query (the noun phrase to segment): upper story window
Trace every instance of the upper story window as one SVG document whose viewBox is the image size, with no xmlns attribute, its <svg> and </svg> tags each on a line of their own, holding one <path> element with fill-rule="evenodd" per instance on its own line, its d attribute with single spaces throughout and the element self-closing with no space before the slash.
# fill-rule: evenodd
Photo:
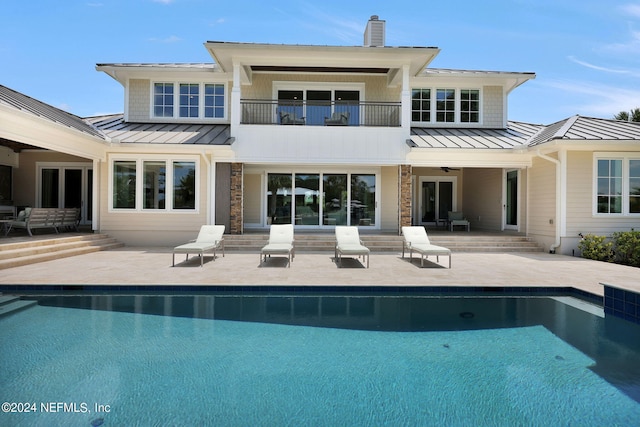
<svg viewBox="0 0 640 427">
<path fill-rule="evenodd" d="M 174 87 L 172 83 L 154 83 L 154 94 L 153 109 L 155 117 L 173 117 L 174 113 Z"/>
<path fill-rule="evenodd" d="M 460 121 L 464 123 L 478 123 L 479 121 L 480 102 L 479 99 L 479 90 L 460 90 Z"/>
<path fill-rule="evenodd" d="M 223 119 L 225 116 L 225 85 L 222 83 L 185 83 L 157 82 L 153 84 L 153 96 L 152 105 L 153 117 L 158 118 L 174 118 L 195 119 L 216 118 Z"/>
<path fill-rule="evenodd" d="M 442 122 L 451 123 L 455 122 L 455 89 L 436 89 L 436 122 Z"/>
<path fill-rule="evenodd" d="M 480 111 L 481 99 L 480 101 L 481 93 L 480 89 L 428 88 L 412 88 L 412 122 L 435 123 L 480 123 L 481 112 Z"/>
<path fill-rule="evenodd" d="M 595 175 L 595 207 L 594 212 L 598 214 L 640 214 L 640 158 L 623 156 L 610 156 L 606 155 L 596 155 L 594 177 Z"/>
<path fill-rule="evenodd" d="M 205 117 L 210 118 L 224 118 L 224 84 L 205 84 Z"/>
<path fill-rule="evenodd" d="M 199 84 L 180 84 L 180 99 L 179 116 L 184 118 L 185 117 L 192 117 L 197 118 L 199 115 L 198 106 L 199 108 Z"/>
<path fill-rule="evenodd" d="M 412 89 L 412 121 L 419 122 L 431 122 L 431 89 Z"/>
</svg>

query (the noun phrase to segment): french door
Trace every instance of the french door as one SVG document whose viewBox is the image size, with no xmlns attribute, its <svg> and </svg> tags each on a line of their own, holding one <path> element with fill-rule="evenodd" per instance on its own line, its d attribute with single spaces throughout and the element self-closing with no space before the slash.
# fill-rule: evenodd
<svg viewBox="0 0 640 427">
<path fill-rule="evenodd" d="M 518 213 L 519 209 L 518 204 L 519 187 L 518 182 L 518 170 L 510 170 L 505 172 L 504 193 L 504 229 L 518 229 Z"/>
<path fill-rule="evenodd" d="M 456 182 L 456 178 L 430 177 L 421 177 L 419 188 L 419 209 L 417 221 L 413 221 L 418 224 L 438 224 L 448 218 L 448 211 L 455 211 L 455 198 L 454 200 Z"/>
<path fill-rule="evenodd" d="M 38 197 L 39 207 L 48 208 L 80 208 L 81 212 L 81 224 L 90 224 L 92 220 L 92 189 L 93 173 L 92 166 L 87 164 L 60 165 L 56 164 L 38 164 Z"/>
</svg>

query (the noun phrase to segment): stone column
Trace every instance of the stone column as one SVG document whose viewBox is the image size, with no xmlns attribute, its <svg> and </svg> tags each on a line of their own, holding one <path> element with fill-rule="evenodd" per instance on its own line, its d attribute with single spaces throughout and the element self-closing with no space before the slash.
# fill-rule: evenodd
<svg viewBox="0 0 640 427">
<path fill-rule="evenodd" d="M 243 163 L 231 163 L 231 177 L 230 182 L 231 190 L 230 198 L 231 196 L 230 205 L 230 234 L 243 234 Z"/>
<path fill-rule="evenodd" d="M 399 165 L 399 226 L 411 226 L 412 222 L 412 165 Z"/>
</svg>

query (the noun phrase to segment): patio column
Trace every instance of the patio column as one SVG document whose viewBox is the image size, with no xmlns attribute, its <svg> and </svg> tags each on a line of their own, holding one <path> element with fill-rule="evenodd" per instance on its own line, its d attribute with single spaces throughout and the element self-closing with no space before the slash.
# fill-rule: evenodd
<svg viewBox="0 0 640 427">
<path fill-rule="evenodd" d="M 230 210 L 230 234 L 243 234 L 243 163 L 231 163 L 231 175 L 230 183 L 231 187 Z"/>
<path fill-rule="evenodd" d="M 399 165 L 399 227 L 406 226 L 411 226 L 412 222 L 412 165 Z"/>
</svg>

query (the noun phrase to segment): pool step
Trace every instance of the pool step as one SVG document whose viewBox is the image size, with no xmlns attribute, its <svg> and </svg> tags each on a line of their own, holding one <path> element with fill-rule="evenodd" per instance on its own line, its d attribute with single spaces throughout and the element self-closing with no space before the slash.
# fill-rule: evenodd
<svg viewBox="0 0 640 427">
<path fill-rule="evenodd" d="M 6 296 L 2 295 L 4 296 L 0 296 L 0 317 L 6 316 L 13 313 L 20 311 L 38 304 L 37 301 L 29 300 L 22 300 L 18 297 L 12 296 Z"/>
<path fill-rule="evenodd" d="M 95 234 L 91 233 L 82 235 L 44 239 L 30 241 L 28 240 L 0 245 L 0 270 L 15 267 L 84 254 L 99 251 L 107 250 L 125 246 L 121 243 L 105 234 Z"/>
</svg>

